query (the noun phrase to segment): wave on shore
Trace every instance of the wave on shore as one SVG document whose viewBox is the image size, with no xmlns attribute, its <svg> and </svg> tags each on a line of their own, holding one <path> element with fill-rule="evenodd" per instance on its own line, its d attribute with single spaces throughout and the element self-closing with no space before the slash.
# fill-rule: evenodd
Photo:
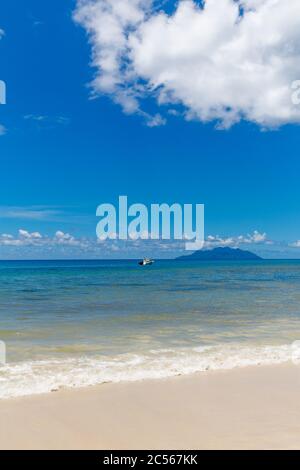
<svg viewBox="0 0 300 470">
<path fill-rule="evenodd" d="M 128 354 L 111 357 L 88 357 L 61 359 L 53 359 L 13 363 L 0 367 L 0 399 L 30 395 L 46 393 L 63 388 L 83 387 L 111 382 L 134 381 L 149 379 L 159 379 L 182 375 L 186 375 L 211 370 L 226 370 L 240 367 L 279 364 L 291 361 L 298 361 L 300 348 L 292 344 L 292 345 L 249 347 L 228 346 L 170 349 L 152 350 L 144 354 Z"/>
</svg>

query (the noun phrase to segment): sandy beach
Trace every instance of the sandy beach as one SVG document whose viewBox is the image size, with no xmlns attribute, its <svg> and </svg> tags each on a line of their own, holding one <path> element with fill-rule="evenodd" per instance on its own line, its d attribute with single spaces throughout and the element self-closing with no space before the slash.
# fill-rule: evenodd
<svg viewBox="0 0 300 470">
<path fill-rule="evenodd" d="M 0 401 L 0 449 L 9 449 L 182 449 L 300 449 L 300 368 L 291 364 L 266 367 L 252 367 L 220 372 L 211 372 L 163 380 L 103 385 L 84 389 L 64 390 L 48 394 Z"/>
</svg>

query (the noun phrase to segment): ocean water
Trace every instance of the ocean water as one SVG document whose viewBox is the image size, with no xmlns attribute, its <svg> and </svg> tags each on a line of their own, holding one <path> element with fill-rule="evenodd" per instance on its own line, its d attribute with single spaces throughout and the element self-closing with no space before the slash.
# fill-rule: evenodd
<svg viewBox="0 0 300 470">
<path fill-rule="evenodd" d="M 63 387 L 79 387 L 110 382 L 163 378 L 182 374 L 263 364 L 274 364 L 297 360 L 299 355 L 296 342 L 300 340 L 300 261 L 219 262 L 207 263 L 192 261 L 158 261 L 152 266 L 142 268 L 134 261 L 93 261 L 0 262 L 0 339 L 7 344 L 7 364 L 0 367 L 0 398 L 4 398 L 48 392 Z"/>
</svg>

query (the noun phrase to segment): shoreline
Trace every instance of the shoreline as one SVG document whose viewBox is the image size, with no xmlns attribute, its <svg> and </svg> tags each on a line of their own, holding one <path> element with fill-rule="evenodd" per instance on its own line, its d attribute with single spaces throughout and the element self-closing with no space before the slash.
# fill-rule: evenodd
<svg viewBox="0 0 300 470">
<path fill-rule="evenodd" d="M 290 364 L 268 366 L 254 366 L 231 370 L 213 371 L 164 379 L 146 380 L 138 382 L 105 384 L 78 389 L 64 390 L 47 394 L 0 400 L 0 449 L 103 449 L 107 450 L 164 449 L 300 449 L 300 409 L 298 405 L 300 390 L 300 367 Z"/>
<path fill-rule="evenodd" d="M 150 350 L 145 352 L 122 354 L 109 357 L 87 356 L 52 359 L 7 363 L 0 371 L 0 400 L 51 393 L 51 391 L 81 389 L 106 384 L 131 383 L 147 380 L 158 380 L 215 371 L 233 370 L 237 368 L 288 364 L 299 356 L 299 345 L 294 343 L 274 345 L 252 345 L 244 346 L 237 343 L 229 345 L 165 349 Z"/>
</svg>

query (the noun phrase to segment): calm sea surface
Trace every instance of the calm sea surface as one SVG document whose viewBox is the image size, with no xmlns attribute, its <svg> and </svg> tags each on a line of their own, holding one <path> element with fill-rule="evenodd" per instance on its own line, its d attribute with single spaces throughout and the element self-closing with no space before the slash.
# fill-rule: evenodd
<svg viewBox="0 0 300 470">
<path fill-rule="evenodd" d="M 152 266 L 140 268 L 135 261 L 77 261 L 41 262 L 0 262 L 0 339 L 7 344 L 7 365 L 0 367 L 0 398 L 45 392 L 62 387 L 79 387 L 103 382 L 165 377 L 204 371 L 210 369 L 225 369 L 248 365 L 278 363 L 294 360 L 298 354 L 294 342 L 300 340 L 300 261 L 281 261 L 204 263 L 195 261 L 158 261 Z"/>
</svg>

